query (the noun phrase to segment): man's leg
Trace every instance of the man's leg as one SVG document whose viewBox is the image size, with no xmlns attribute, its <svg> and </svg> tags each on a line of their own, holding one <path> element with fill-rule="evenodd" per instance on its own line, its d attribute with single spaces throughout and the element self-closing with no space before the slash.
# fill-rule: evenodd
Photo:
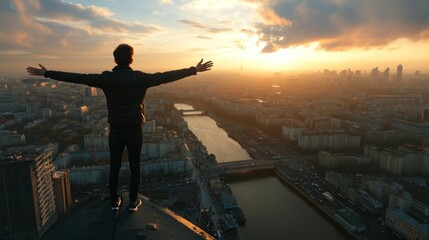
<svg viewBox="0 0 429 240">
<path fill-rule="evenodd" d="M 131 172 L 130 179 L 130 202 L 132 202 L 136 200 L 138 195 L 138 191 L 140 179 L 140 158 L 142 147 L 142 135 L 141 130 L 136 133 L 132 135 L 134 135 L 131 139 L 130 137 L 131 142 L 127 144 L 127 147 L 129 159 L 130 174 Z"/>
<path fill-rule="evenodd" d="M 123 152 L 125 147 L 125 143 L 121 141 L 113 134 L 109 134 L 109 138 L 110 158 L 111 160 L 109 176 L 109 187 L 110 191 L 111 199 L 114 200 L 118 199 L 119 195 L 118 194 L 119 174 L 122 160 Z"/>
</svg>

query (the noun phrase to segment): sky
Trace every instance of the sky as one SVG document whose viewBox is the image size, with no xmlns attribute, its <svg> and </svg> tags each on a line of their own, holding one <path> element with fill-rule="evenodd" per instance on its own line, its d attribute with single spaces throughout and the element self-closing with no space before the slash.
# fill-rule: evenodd
<svg viewBox="0 0 429 240">
<path fill-rule="evenodd" d="M 135 54 L 133 68 L 148 72 L 169 70 L 193 66 L 202 58 L 214 61 L 214 71 L 248 71 L 273 72 L 335 70 L 347 69 L 369 71 L 375 67 L 396 69 L 396 65 L 403 64 L 405 73 L 417 70 L 429 73 L 429 0 L 423 0 L 0 0 L 0 72 L 16 71 L 25 73 L 26 66 L 36 66 L 40 63 L 50 69 L 70 71 L 93 72 L 110 69 L 115 65 L 111 54 L 118 44 L 127 43 L 133 46 Z"/>
</svg>

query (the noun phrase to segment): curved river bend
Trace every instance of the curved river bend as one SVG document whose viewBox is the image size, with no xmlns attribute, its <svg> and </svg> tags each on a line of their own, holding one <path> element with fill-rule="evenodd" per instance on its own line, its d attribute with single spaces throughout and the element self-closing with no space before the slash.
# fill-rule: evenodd
<svg viewBox="0 0 429 240">
<path fill-rule="evenodd" d="M 348 239 L 342 233 L 297 194 L 284 184 L 275 176 L 266 176 L 247 179 L 240 181 L 234 181 L 229 184 L 237 201 L 247 217 L 247 221 L 245 226 L 240 227 L 239 231 L 244 240 L 280 240 L 284 239 L 293 240 L 323 239 L 336 240 Z M 223 129 L 218 127 L 215 121 L 211 118 L 207 116 L 197 116 L 185 116 L 184 119 L 187 123 L 189 128 L 206 147 L 208 152 L 216 155 L 217 161 L 222 162 L 250 159 L 249 153 L 234 140 L 228 137 L 227 133 Z M 174 104 L 177 109 L 191 110 L 194 107 L 184 104 Z"/>
</svg>

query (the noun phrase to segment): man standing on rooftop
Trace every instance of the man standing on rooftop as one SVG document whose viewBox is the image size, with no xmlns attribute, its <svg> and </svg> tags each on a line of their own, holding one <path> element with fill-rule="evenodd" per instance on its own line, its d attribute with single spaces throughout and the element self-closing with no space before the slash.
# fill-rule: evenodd
<svg viewBox="0 0 429 240">
<path fill-rule="evenodd" d="M 27 67 L 27 72 L 31 75 L 42 76 L 61 81 L 80 84 L 84 84 L 102 89 L 106 97 L 108 112 L 108 121 L 110 125 L 109 140 L 110 155 L 111 161 L 109 177 L 109 186 L 111 198 L 111 210 L 118 210 L 122 200 L 118 192 L 119 174 L 124 150 L 126 146 L 129 157 L 129 164 L 131 173 L 130 180 L 130 191 L 129 195 L 130 199 L 129 211 L 137 211 L 142 202 L 138 197 L 138 191 L 140 179 L 140 156 L 142 147 L 143 129 L 142 125 L 145 121 L 144 110 L 144 99 L 147 89 L 154 86 L 175 81 L 202 72 L 210 70 L 213 65 L 211 61 L 203 63 L 203 59 L 194 67 L 160 73 L 151 74 L 133 70 L 130 66 L 133 61 L 133 48 L 127 44 L 120 44 L 113 52 L 115 62 L 117 65 L 110 71 L 105 71 L 100 74 L 83 74 L 49 70 L 39 63 L 40 68 Z"/>
</svg>

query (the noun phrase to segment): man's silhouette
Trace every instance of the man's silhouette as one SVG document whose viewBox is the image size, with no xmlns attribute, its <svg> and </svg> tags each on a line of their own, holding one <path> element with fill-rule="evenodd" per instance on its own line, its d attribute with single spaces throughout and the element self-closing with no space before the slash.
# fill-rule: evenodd
<svg viewBox="0 0 429 240">
<path fill-rule="evenodd" d="M 106 97 L 108 112 L 108 121 L 110 125 L 109 144 L 111 161 L 109 177 L 109 184 L 111 199 L 111 210 L 118 210 L 121 203 L 121 199 L 118 192 L 119 173 L 124 149 L 127 147 L 129 158 L 129 164 L 131 173 L 130 182 L 130 200 L 129 211 L 137 211 L 142 202 L 138 197 L 138 191 L 140 179 L 140 157 L 142 146 L 142 125 L 145 121 L 144 110 L 144 98 L 148 88 L 162 84 L 175 81 L 205 71 L 211 70 L 213 63 L 210 61 L 203 63 L 203 59 L 194 67 L 160 73 L 150 74 L 139 71 L 135 71 L 129 66 L 133 61 L 133 48 L 126 44 L 120 44 L 113 53 L 116 64 L 112 71 L 105 71 L 100 74 L 82 74 L 48 70 L 43 65 L 39 64 L 41 68 L 27 67 L 27 72 L 31 75 L 43 76 L 49 78 L 61 81 L 82 84 L 102 89 Z"/>
</svg>

